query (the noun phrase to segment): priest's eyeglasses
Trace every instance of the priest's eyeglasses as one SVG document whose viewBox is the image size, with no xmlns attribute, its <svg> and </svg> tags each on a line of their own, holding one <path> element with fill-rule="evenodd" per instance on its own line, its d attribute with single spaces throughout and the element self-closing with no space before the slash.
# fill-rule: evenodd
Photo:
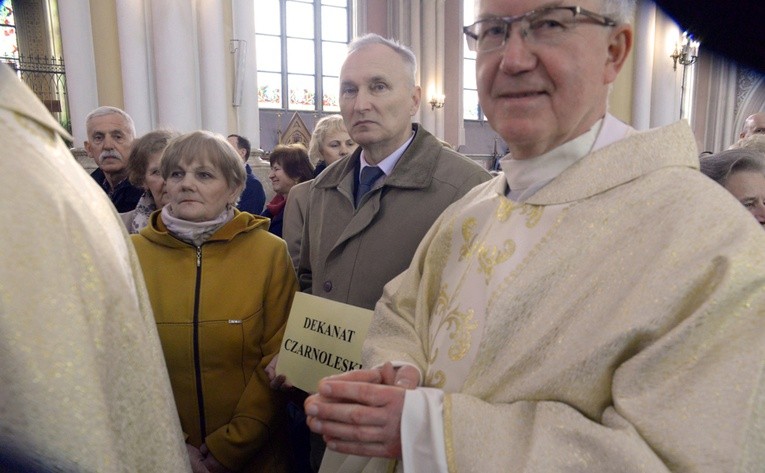
<svg viewBox="0 0 765 473">
<path fill-rule="evenodd" d="M 521 38 L 528 43 L 554 45 L 562 41 L 573 27 L 582 22 L 589 21 L 596 25 L 611 27 L 617 25 L 616 21 L 610 18 L 577 6 L 557 6 L 531 11 L 518 16 L 486 18 L 463 28 L 469 49 L 476 52 L 488 52 L 504 47 L 511 32 L 511 25 L 517 25 Z"/>
</svg>

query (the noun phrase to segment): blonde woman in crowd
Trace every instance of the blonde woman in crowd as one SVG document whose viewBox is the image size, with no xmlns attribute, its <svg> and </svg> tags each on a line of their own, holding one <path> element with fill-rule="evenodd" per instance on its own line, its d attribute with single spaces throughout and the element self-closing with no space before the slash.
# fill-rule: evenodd
<svg viewBox="0 0 765 473">
<path fill-rule="evenodd" d="M 201 130 L 180 136 L 169 143 L 161 161 L 161 175 L 165 179 L 168 204 L 150 216 L 148 224 L 133 240 L 140 260 L 154 313 L 186 444 L 194 472 L 280 472 L 286 470 L 285 440 L 279 434 L 285 427 L 278 393 L 270 389 L 265 367 L 278 351 L 297 282 L 284 241 L 268 233 L 268 219 L 237 210 L 235 206 L 245 183 L 245 169 L 241 159 L 223 136 Z"/>
<path fill-rule="evenodd" d="M 326 167 L 348 155 L 352 154 L 357 146 L 348 133 L 341 115 L 331 115 L 322 118 L 316 124 L 309 144 L 308 153 L 312 164 L 315 168 L 315 175 L 318 176 Z"/>
<path fill-rule="evenodd" d="M 347 132 L 342 116 L 338 115 L 332 115 L 322 118 L 317 122 L 310 140 L 308 151 L 309 157 L 315 168 L 314 176 L 318 176 L 327 166 L 353 153 L 357 146 Z M 288 197 L 284 215 L 283 237 L 287 243 L 289 252 L 295 267 L 297 267 L 301 243 L 305 210 L 308 200 L 309 182 L 296 185 L 291 191 Z"/>
</svg>

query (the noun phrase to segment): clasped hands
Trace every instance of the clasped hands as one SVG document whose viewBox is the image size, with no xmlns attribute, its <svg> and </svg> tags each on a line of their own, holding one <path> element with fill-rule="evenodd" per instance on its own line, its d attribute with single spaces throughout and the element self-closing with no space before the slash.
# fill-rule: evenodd
<svg viewBox="0 0 765 473">
<path fill-rule="evenodd" d="M 308 426 L 314 432 L 321 435 L 329 448 L 338 452 L 363 456 L 397 458 L 401 457 L 401 446 L 400 427 L 406 389 L 414 389 L 419 383 L 419 372 L 414 367 L 406 365 L 396 368 L 389 362 L 378 368 L 358 370 L 325 378 L 319 384 L 317 393 L 308 397 L 305 402 Z"/>
</svg>

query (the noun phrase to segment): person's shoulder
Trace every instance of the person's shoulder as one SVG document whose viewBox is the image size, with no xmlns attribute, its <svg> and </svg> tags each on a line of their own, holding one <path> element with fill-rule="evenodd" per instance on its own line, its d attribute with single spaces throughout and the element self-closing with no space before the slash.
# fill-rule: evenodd
<svg viewBox="0 0 765 473">
<path fill-rule="evenodd" d="M 307 198 L 314 180 L 305 181 L 297 184 L 291 188 L 288 194 L 287 199 L 287 207 L 289 207 L 292 202 L 298 202 L 303 203 Z"/>
<path fill-rule="evenodd" d="M 420 125 L 417 129 L 417 134 L 420 139 L 418 142 L 421 148 L 429 150 L 435 154 L 436 162 L 439 166 L 444 166 L 486 174 L 487 179 L 491 177 L 486 169 L 473 160 L 453 149 L 452 146 L 433 135 L 422 127 Z"/>
<path fill-rule="evenodd" d="M 273 220 L 266 216 L 260 215 L 256 215 L 246 212 L 237 212 L 233 221 L 228 224 L 231 230 L 237 233 L 236 235 L 251 241 L 257 241 L 256 245 L 269 245 L 280 246 L 285 241 L 269 232 L 269 227 Z"/>
<path fill-rule="evenodd" d="M 317 176 L 309 182 L 313 183 L 313 187 L 322 188 L 327 188 L 336 187 L 346 174 L 352 170 L 355 166 L 355 162 L 360 154 L 360 148 L 355 151 L 355 152 L 336 161 L 329 165 Z"/>
<path fill-rule="evenodd" d="M 483 182 L 490 180 L 492 176 L 485 168 L 472 159 L 447 147 L 443 147 L 438 154 L 434 176 L 438 179 L 457 184 L 469 181 L 477 184 Z"/>
</svg>

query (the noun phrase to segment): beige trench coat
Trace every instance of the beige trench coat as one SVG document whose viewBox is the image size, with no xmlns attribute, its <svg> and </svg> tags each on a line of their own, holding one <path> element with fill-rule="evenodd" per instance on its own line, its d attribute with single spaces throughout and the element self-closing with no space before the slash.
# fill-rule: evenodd
<svg viewBox="0 0 765 473">
<path fill-rule="evenodd" d="M 312 182 L 305 220 L 298 273 L 302 289 L 315 295 L 373 310 L 382 293 L 383 286 L 407 267 L 419 243 L 431 225 L 445 208 L 475 186 L 490 179 L 489 173 L 470 159 L 450 149 L 419 125 L 413 124 L 415 136 L 389 176 L 377 184 L 362 200 L 358 209 L 353 204 L 355 175 L 358 171 L 361 147 L 352 155 L 334 163 Z"/>
</svg>

